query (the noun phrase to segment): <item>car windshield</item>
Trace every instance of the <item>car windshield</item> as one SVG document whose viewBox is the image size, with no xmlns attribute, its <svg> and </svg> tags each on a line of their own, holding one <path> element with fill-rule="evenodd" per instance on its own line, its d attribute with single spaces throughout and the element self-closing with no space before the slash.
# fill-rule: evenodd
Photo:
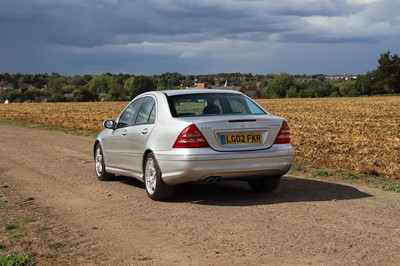
<svg viewBox="0 0 400 266">
<path fill-rule="evenodd" d="M 240 94 L 224 93 L 198 93 L 194 94 L 190 94 L 169 96 L 168 99 L 172 117 L 193 116 L 226 115 L 242 114 L 243 115 L 262 115 L 267 113 L 250 99 Z"/>
</svg>

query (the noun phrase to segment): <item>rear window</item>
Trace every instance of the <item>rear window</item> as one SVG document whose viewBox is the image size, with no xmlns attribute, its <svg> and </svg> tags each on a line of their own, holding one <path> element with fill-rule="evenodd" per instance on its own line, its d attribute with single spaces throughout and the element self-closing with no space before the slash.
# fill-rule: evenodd
<svg viewBox="0 0 400 266">
<path fill-rule="evenodd" d="M 168 99 L 171 113 L 174 117 L 195 116 L 224 115 L 229 115 L 240 114 L 244 115 L 265 114 L 267 113 L 251 100 L 243 95 L 227 93 L 201 93 L 197 94 L 193 94 L 169 96 Z"/>
</svg>

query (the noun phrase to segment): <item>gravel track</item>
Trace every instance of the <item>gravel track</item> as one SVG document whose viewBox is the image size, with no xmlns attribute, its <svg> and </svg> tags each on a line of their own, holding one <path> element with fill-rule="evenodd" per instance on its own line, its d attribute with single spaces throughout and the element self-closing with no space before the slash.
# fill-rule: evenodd
<svg viewBox="0 0 400 266">
<path fill-rule="evenodd" d="M 53 226 L 57 238 L 67 238 L 78 243 L 74 250 L 74 264 L 89 265 L 400 265 L 400 194 L 359 185 L 326 182 L 319 180 L 288 176 L 283 177 L 280 187 L 273 193 L 253 193 L 245 183 L 231 182 L 210 185 L 192 184 L 178 186 L 174 200 L 167 202 L 156 202 L 148 199 L 142 183 L 133 179 L 119 177 L 112 181 L 100 182 L 95 178 L 92 154 L 93 138 L 0 124 L 0 185 L 7 184 L 7 193 L 5 189 L 0 190 L 1 194 L 16 194 L 23 198 L 31 197 L 35 199 L 35 207 L 30 210 Z M 2 215 L 1 219 L 8 219 Z"/>
</svg>

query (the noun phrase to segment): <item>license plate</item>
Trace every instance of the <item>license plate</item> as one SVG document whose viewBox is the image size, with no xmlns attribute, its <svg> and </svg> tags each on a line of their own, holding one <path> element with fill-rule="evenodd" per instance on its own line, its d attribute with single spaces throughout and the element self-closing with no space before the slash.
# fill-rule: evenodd
<svg viewBox="0 0 400 266">
<path fill-rule="evenodd" d="M 261 143 L 262 141 L 262 137 L 261 133 L 256 133 L 258 134 L 222 134 L 220 137 L 222 145 L 223 144 L 232 144 L 251 143 Z"/>
</svg>

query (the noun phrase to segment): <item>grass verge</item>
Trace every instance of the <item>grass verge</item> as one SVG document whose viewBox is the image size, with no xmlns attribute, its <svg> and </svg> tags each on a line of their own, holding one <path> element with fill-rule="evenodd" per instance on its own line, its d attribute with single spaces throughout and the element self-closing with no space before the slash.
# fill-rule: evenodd
<svg viewBox="0 0 400 266">
<path fill-rule="evenodd" d="M 51 131 L 65 132 L 65 133 L 74 135 L 83 136 L 87 136 L 96 137 L 99 132 L 94 131 L 82 130 L 75 129 L 63 127 L 62 126 L 50 125 L 36 124 L 22 121 L 10 120 L 0 120 L 0 124 L 12 125 L 21 126 L 29 128 L 44 130 Z"/>
<path fill-rule="evenodd" d="M 366 185 L 370 187 L 379 188 L 385 191 L 391 191 L 400 193 L 400 180 L 392 179 L 381 176 L 370 175 L 362 174 L 352 171 L 341 169 L 330 169 L 324 166 L 308 162 L 301 162 L 295 160 L 289 173 L 291 175 L 300 176 L 310 178 L 315 178 L 328 181 L 349 183 L 354 184 L 362 184 Z"/>
<path fill-rule="evenodd" d="M 0 171 L 0 182 L 9 184 L 0 184 L 0 266 L 61 265 L 78 265 L 77 260 L 81 259 L 77 254 L 83 254 L 77 236 L 72 234 L 65 228 L 55 223 L 51 215 L 38 206 L 34 197 L 28 196 L 23 196 L 17 192 L 13 183 L 9 177 L 2 175 Z"/>
</svg>

